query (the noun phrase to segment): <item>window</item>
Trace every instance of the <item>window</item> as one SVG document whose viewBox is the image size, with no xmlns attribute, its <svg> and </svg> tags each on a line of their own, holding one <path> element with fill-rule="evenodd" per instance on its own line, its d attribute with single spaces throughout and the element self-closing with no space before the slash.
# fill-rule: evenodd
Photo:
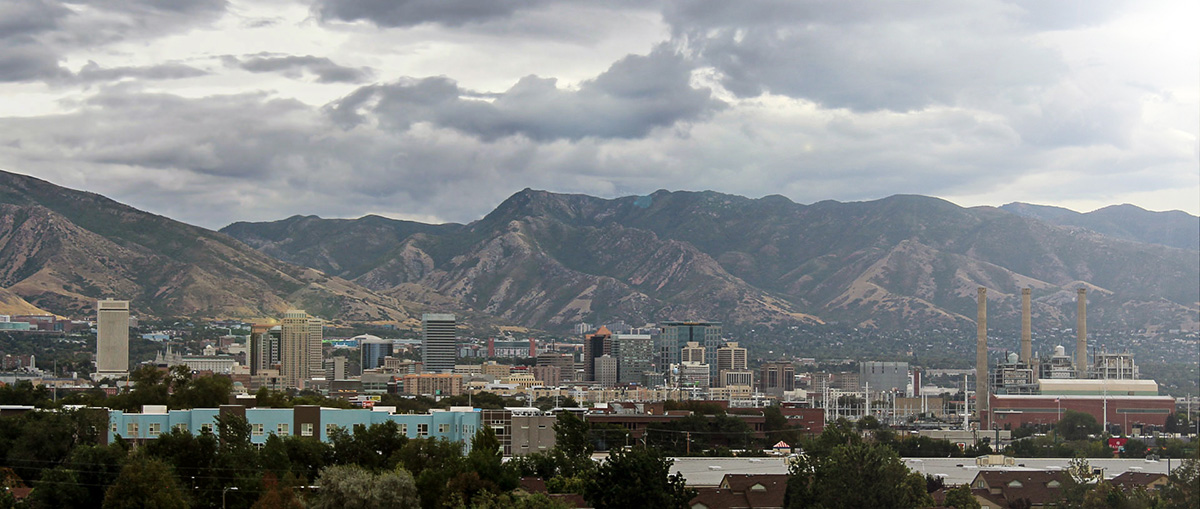
<svg viewBox="0 0 1200 509">
<path fill-rule="evenodd" d="M 439 424 L 438 427 L 438 431 L 440 434 L 444 434 L 449 432 L 450 425 L 448 424 Z"/>
<path fill-rule="evenodd" d="M 1007 485 L 1008 487 L 1013 488 L 1022 488 L 1023 484 L 1017 480 L 1011 480 Z"/>
<path fill-rule="evenodd" d="M 148 423 L 148 436 L 153 437 L 158 437 L 161 433 L 161 423 Z"/>
<path fill-rule="evenodd" d="M 138 437 L 138 423 L 134 422 L 130 422 L 132 423 L 127 423 L 127 437 Z"/>
<path fill-rule="evenodd" d="M 177 431 L 183 433 L 189 433 L 190 431 L 187 424 L 185 423 L 176 423 L 173 428 Z"/>
<path fill-rule="evenodd" d="M 209 423 L 204 423 L 206 424 L 202 424 L 200 429 L 202 433 L 212 433 L 213 431 L 213 424 Z"/>
<path fill-rule="evenodd" d="M 408 432 L 408 429 L 407 424 L 400 424 L 399 427 L 400 434 L 407 436 Z"/>
<path fill-rule="evenodd" d="M 289 424 L 282 423 L 277 425 L 277 434 L 280 436 L 288 436 L 290 433 L 289 428 Z"/>
<path fill-rule="evenodd" d="M 118 431 L 118 424 L 116 421 L 112 421 L 111 424 L 111 432 L 115 435 Z"/>
<path fill-rule="evenodd" d="M 260 423 L 255 423 L 251 425 L 252 427 L 252 436 L 262 436 L 264 433 L 264 424 Z"/>
<path fill-rule="evenodd" d="M 1059 488 L 1061 485 L 1058 481 L 1054 480 L 1051 480 L 1045 485 L 1049 488 Z"/>
<path fill-rule="evenodd" d="M 314 424 L 312 423 L 301 423 L 301 436 L 309 437 L 313 436 Z"/>
<path fill-rule="evenodd" d="M 418 437 L 427 437 L 429 433 L 429 424 L 418 424 Z"/>
<path fill-rule="evenodd" d="M 326 437 L 328 437 L 334 433 L 339 427 L 338 425 L 334 424 L 327 424 L 326 427 Z"/>
</svg>

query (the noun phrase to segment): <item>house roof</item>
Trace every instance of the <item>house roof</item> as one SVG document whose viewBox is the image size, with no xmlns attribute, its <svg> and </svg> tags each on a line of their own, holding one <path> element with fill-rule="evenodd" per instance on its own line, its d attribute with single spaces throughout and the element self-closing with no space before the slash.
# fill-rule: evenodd
<svg viewBox="0 0 1200 509">
<path fill-rule="evenodd" d="M 1057 502 L 1062 498 L 1062 484 L 1066 479 L 1067 473 L 1060 471 L 1012 470 L 981 470 L 970 485 L 973 491 L 982 489 L 987 493 L 977 495 L 996 502 L 1004 502 L 1004 506 L 1011 502 L 1022 499 L 1028 499 L 1033 506 L 1045 505 Z"/>
<path fill-rule="evenodd" d="M 1111 484 L 1124 490 L 1129 490 L 1139 486 L 1144 487 L 1148 487 L 1156 483 L 1162 483 L 1168 477 L 1166 474 L 1128 471 L 1122 473 L 1111 480 Z"/>
<path fill-rule="evenodd" d="M 786 492 L 787 474 L 726 474 L 717 488 L 698 488 L 698 494 L 690 502 L 690 506 L 697 509 L 702 507 L 708 509 L 759 508 L 782 508 Z"/>
</svg>

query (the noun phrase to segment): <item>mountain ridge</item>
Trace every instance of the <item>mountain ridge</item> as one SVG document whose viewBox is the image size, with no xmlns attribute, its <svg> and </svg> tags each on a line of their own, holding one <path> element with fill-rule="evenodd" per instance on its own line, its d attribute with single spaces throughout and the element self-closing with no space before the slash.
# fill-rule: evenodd
<svg viewBox="0 0 1200 509">
<path fill-rule="evenodd" d="M 527 326 L 562 328 L 571 321 L 680 319 L 686 316 L 748 323 L 768 317 L 785 321 L 847 320 L 871 326 L 962 325 L 974 317 L 974 287 L 982 284 L 993 289 L 999 315 L 1018 313 L 1017 285 L 1034 286 L 1039 316 L 1058 325 L 1069 325 L 1074 312 L 1061 296 L 1073 294 L 1073 285 L 1086 284 L 1097 288 L 1091 315 L 1101 322 L 1130 327 L 1196 327 L 1199 270 L 1193 253 L 1181 249 L 1111 238 L 1091 231 L 1055 225 L 993 207 L 963 208 L 942 199 L 917 195 L 899 195 L 872 201 L 843 203 L 829 200 L 803 206 L 779 195 L 755 199 L 713 192 L 667 191 L 608 199 L 527 189 L 510 196 L 482 219 L 464 225 L 395 238 L 380 262 L 367 272 L 340 274 L 381 292 L 413 285 L 430 288 L 472 309 L 489 310 Z M 302 265 L 319 266 L 307 248 L 284 253 L 285 259 Z M 271 227 L 243 222 L 239 235 Z M 631 271 L 621 260 L 637 260 L 644 272 Z M 676 252 L 671 260 L 641 252 Z M 292 236 L 307 236 L 306 227 L 293 226 Z M 531 294 L 523 300 L 511 297 L 515 288 Z M 597 291 L 616 304 L 598 304 Z"/>
</svg>

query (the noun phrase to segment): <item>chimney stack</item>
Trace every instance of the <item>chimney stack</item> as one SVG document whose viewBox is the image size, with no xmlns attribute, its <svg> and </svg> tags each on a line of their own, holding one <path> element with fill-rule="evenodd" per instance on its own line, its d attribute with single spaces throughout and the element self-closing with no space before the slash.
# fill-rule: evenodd
<svg viewBox="0 0 1200 509">
<path fill-rule="evenodd" d="M 987 348 L 987 310 L 986 287 L 979 287 L 977 305 L 977 359 L 975 392 L 977 397 L 976 409 L 980 418 L 982 428 L 982 419 L 988 405 L 987 384 L 988 375 Z"/>
<path fill-rule="evenodd" d="M 1027 364 L 1032 362 L 1031 322 L 1031 288 L 1022 288 L 1022 328 L 1020 361 Z"/>
<path fill-rule="evenodd" d="M 1087 346 L 1086 331 L 1086 288 L 1079 288 L 1077 291 L 1077 340 L 1075 361 L 1078 374 L 1078 378 L 1086 378 L 1087 374 L 1087 363 L 1086 350 Z"/>
</svg>

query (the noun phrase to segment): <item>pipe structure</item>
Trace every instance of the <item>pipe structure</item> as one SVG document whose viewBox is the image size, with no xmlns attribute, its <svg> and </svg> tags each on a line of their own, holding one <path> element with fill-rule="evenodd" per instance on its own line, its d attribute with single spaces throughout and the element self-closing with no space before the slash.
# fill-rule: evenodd
<svg viewBox="0 0 1200 509">
<path fill-rule="evenodd" d="M 1078 378 L 1082 379 L 1087 377 L 1087 354 L 1086 350 L 1087 346 L 1086 331 L 1086 288 L 1079 288 L 1077 291 L 1077 339 L 1075 360 L 1077 373 Z"/>
<path fill-rule="evenodd" d="M 1026 364 L 1032 363 L 1031 319 L 1031 288 L 1022 288 L 1022 327 L 1020 361 Z"/>
<path fill-rule="evenodd" d="M 977 301 L 977 354 L 975 390 L 977 399 L 977 411 L 982 425 L 983 416 L 988 406 L 988 392 L 987 388 L 988 374 L 987 341 L 987 310 L 986 287 L 979 287 Z"/>
</svg>

